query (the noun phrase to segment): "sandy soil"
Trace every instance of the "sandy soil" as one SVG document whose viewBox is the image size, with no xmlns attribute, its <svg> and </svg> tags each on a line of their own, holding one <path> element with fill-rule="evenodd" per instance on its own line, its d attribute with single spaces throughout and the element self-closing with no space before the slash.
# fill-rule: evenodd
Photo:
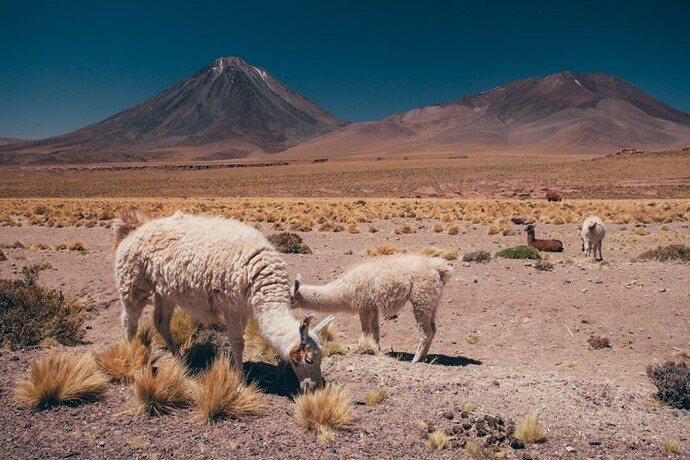
<svg viewBox="0 0 690 460">
<path fill-rule="evenodd" d="M 350 347 L 348 354 L 325 359 L 323 368 L 326 379 L 347 389 L 356 403 L 353 428 L 338 433 L 335 443 L 325 446 L 295 423 L 287 388 L 266 388 L 269 410 L 261 416 L 206 425 L 195 420 L 190 409 L 157 419 L 132 415 L 132 386 L 113 386 L 101 402 L 34 413 L 14 400 L 15 381 L 26 375 L 31 361 L 46 351 L 40 348 L 0 352 L 0 451 L 4 458 L 390 458 L 470 458 L 459 446 L 432 452 L 415 423 L 422 419 L 438 428 L 458 431 L 457 440 L 469 439 L 463 434 L 461 407 L 466 401 L 478 405 L 471 417 L 500 416 L 507 422 L 520 422 L 531 410 L 537 410 L 549 436 L 545 443 L 516 450 L 504 444 L 501 451 L 504 458 L 669 458 L 661 443 L 667 439 L 679 442 L 684 452 L 672 458 L 690 458 L 690 412 L 654 405 L 655 388 L 644 372 L 647 366 L 678 358 L 680 351 L 690 351 L 690 265 L 652 262 L 632 263 L 631 259 L 648 247 L 690 240 L 688 224 L 647 225 L 649 236 L 634 235 L 632 225 L 609 225 L 602 264 L 581 257 L 579 236 L 574 225 L 540 225 L 537 232 L 563 240 L 566 252 L 551 256 L 553 271 L 538 271 L 527 261 L 494 260 L 487 264 L 454 262 L 455 272 L 444 293 L 429 363 L 409 364 L 417 340 L 412 314 L 407 307 L 396 320 L 382 320 L 382 350 L 402 353 L 402 360 L 389 356 L 364 356 L 355 351 L 360 331 L 357 316 L 337 314 L 342 343 Z M 113 278 L 112 232 L 106 228 L 0 228 L 0 243 L 58 243 L 82 241 L 91 249 L 88 255 L 50 250 L 4 249 L 9 260 L 0 263 L 0 278 L 18 277 L 24 265 L 50 260 L 52 268 L 42 272 L 40 283 L 88 301 L 87 343 L 78 350 L 99 351 L 123 338 Z M 417 233 L 395 236 L 393 229 L 401 220 L 373 222 L 379 233 L 303 233 L 304 241 L 313 249 L 313 255 L 285 255 L 292 276 L 300 272 L 306 282 L 326 282 L 363 257 L 362 250 L 385 243 L 415 251 L 427 246 L 458 250 L 460 255 L 479 248 L 494 253 L 500 248 L 525 244 L 524 232 L 514 236 L 488 235 L 486 226 L 463 223 L 466 233 L 454 236 L 432 233 L 433 221 L 416 222 Z M 363 405 L 365 395 L 379 385 L 389 389 L 392 398 L 377 406 Z M 276 367 L 257 363 L 250 349 L 245 357 L 248 374 L 272 373 Z M 591 335 L 608 337 L 612 348 L 593 350 L 587 342 Z M 468 437 L 477 437 L 474 427 Z"/>
</svg>

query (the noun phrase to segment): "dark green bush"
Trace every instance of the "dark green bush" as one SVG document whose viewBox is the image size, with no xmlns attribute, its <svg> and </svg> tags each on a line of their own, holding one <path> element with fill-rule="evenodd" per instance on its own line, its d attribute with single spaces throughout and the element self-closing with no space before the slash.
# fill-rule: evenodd
<svg viewBox="0 0 690 460">
<path fill-rule="evenodd" d="M 529 259 L 536 260 L 541 259 L 540 253 L 537 249 L 527 246 L 519 246 L 512 248 L 506 248 L 496 253 L 496 258 L 519 259 Z"/>
<path fill-rule="evenodd" d="M 661 401 L 674 407 L 683 409 L 690 410 L 690 370 L 684 362 L 677 364 L 670 361 L 663 365 L 651 366 L 647 366 L 647 374 L 657 388 L 657 398 Z"/>
<path fill-rule="evenodd" d="M 300 236 L 294 233 L 288 232 L 283 232 L 271 235 L 268 238 L 271 243 L 275 246 L 277 250 L 283 253 L 292 253 L 311 254 L 312 252 L 310 248 L 305 244 Z"/>
<path fill-rule="evenodd" d="M 491 255 L 489 252 L 480 250 L 467 253 L 464 255 L 462 260 L 465 262 L 471 262 L 488 263 L 491 259 Z"/>
<path fill-rule="evenodd" d="M 52 338 L 61 344 L 73 346 L 80 343 L 85 333 L 83 326 L 84 319 L 76 310 L 66 303 L 62 292 L 52 289 L 46 289 L 38 285 L 39 266 L 24 267 L 22 273 L 25 279 L 19 280 L 0 279 L 0 345 L 15 349 L 27 346 L 36 345 L 45 338 Z"/>
<path fill-rule="evenodd" d="M 679 244 L 672 244 L 674 245 L 662 246 L 658 246 L 657 248 L 646 251 L 636 258 L 637 261 L 657 260 L 662 262 L 669 261 L 690 261 L 690 246 Z"/>
</svg>

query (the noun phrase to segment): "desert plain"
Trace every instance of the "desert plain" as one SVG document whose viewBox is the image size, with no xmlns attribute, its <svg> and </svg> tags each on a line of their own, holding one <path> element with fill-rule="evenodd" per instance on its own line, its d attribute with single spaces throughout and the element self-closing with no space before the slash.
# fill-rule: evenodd
<svg viewBox="0 0 690 460">
<path fill-rule="evenodd" d="M 50 343 L 0 351 L 0 450 L 5 458 L 445 458 L 690 458 L 690 413 L 658 402 L 646 367 L 690 359 L 690 264 L 637 259 L 644 251 L 672 244 L 690 244 L 690 151 L 668 152 L 634 152 L 606 157 L 451 155 L 419 158 L 240 163 L 2 167 L 0 181 L 0 243 L 7 260 L 0 261 L 0 279 L 21 279 L 23 266 L 42 265 L 38 283 L 82 302 L 86 331 L 83 345 L 67 347 Z M 381 318 L 381 354 L 362 354 L 357 347 L 361 329 L 357 315 L 338 313 L 336 322 L 344 352 L 323 359 L 323 373 L 328 382 L 346 390 L 354 404 L 354 422 L 325 443 L 294 420 L 294 382 L 249 344 L 245 352 L 245 378 L 259 382 L 267 407 L 261 414 L 209 423 L 198 420 L 192 407 L 157 417 L 134 413 L 132 384 L 115 384 L 96 402 L 36 411 L 15 398 L 17 382 L 27 377 L 31 363 L 51 350 L 96 354 L 124 339 L 113 272 L 114 240 L 110 226 L 119 208 L 135 205 L 159 218 L 178 210 L 240 219 L 269 235 L 285 231 L 296 232 L 313 253 L 284 255 L 291 277 L 300 273 L 308 283 L 325 283 L 359 261 L 394 251 L 443 253 L 455 269 L 445 288 L 437 316 L 438 329 L 426 363 L 410 364 L 418 337 L 409 304 L 396 318 Z M 463 261 L 464 254 L 482 250 L 494 255 L 501 249 L 527 244 L 523 225 L 512 223 L 513 216 L 536 222 L 538 236 L 562 240 L 565 251 L 543 255 L 548 263 L 539 270 L 535 261 L 493 258 L 486 263 Z M 530 412 L 537 412 L 547 439 L 518 449 L 478 434 L 476 421 L 488 416 L 519 424 Z M 602 262 L 583 257 L 578 227 L 589 213 L 596 213 L 607 223 Z M 444 449 L 431 449 L 426 439 L 430 430 L 442 430 L 452 437 Z M 391 397 L 376 405 L 365 404 L 366 395 L 378 388 L 386 389 Z M 545 191 L 558 191 L 563 201 L 546 202 Z M 594 348 L 591 337 L 607 339 L 608 347 Z M 156 350 L 161 360 L 169 359 L 167 351 Z"/>
</svg>

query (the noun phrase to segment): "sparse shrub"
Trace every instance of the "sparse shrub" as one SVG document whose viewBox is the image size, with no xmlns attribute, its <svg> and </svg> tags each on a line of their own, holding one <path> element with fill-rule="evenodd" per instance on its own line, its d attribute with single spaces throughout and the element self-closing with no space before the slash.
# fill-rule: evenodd
<svg viewBox="0 0 690 460">
<path fill-rule="evenodd" d="M 366 405 L 375 405 L 379 404 L 389 398 L 390 398 L 390 393 L 386 388 L 379 387 L 369 392 L 365 397 L 365 401 Z"/>
<path fill-rule="evenodd" d="M 595 336 L 593 335 L 588 338 L 588 342 L 593 349 L 597 349 L 610 348 L 611 346 L 610 340 L 606 337 L 602 336 Z"/>
<path fill-rule="evenodd" d="M 264 407 L 260 390 L 255 383 L 246 384 L 242 375 L 237 373 L 231 367 L 226 357 L 215 358 L 210 368 L 199 377 L 199 382 L 195 389 L 194 394 L 199 411 L 203 418 L 209 421 L 214 421 L 231 416 L 236 418 L 252 414 L 260 413 Z"/>
<path fill-rule="evenodd" d="M 517 425 L 514 434 L 515 438 L 521 441 L 526 445 L 538 442 L 543 442 L 546 438 L 546 432 L 543 426 L 539 423 L 537 411 L 532 411 L 521 423 Z"/>
<path fill-rule="evenodd" d="M 103 374 L 90 354 L 76 355 L 65 353 L 50 353 L 32 362 L 29 378 L 20 382 L 16 391 L 16 397 L 22 402 L 36 409 L 42 409 L 61 404 L 73 405 L 94 400 L 98 398 L 107 390 L 109 383 L 108 377 Z"/>
<path fill-rule="evenodd" d="M 461 232 L 461 228 L 458 224 L 451 222 L 446 225 L 445 229 L 448 235 L 457 235 Z"/>
<path fill-rule="evenodd" d="M 471 262 L 488 263 L 491 259 L 491 255 L 488 251 L 479 250 L 467 253 L 463 256 L 463 262 Z"/>
<path fill-rule="evenodd" d="M 395 227 L 394 232 L 396 234 L 409 234 L 416 233 L 416 229 L 413 225 L 408 222 L 404 222 Z"/>
<path fill-rule="evenodd" d="M 548 260 L 540 259 L 535 263 L 534 268 L 539 271 L 551 271 L 554 269 L 554 265 L 549 261 Z"/>
<path fill-rule="evenodd" d="M 685 362 L 676 363 L 669 361 L 663 365 L 651 366 L 647 366 L 647 374 L 657 388 L 657 399 L 676 408 L 690 410 L 690 370 Z"/>
<path fill-rule="evenodd" d="M 283 253 L 288 253 L 311 254 L 312 252 L 310 248 L 305 244 L 300 236 L 294 233 L 288 232 L 281 232 L 281 233 L 270 235 L 268 238 L 271 243 L 275 246 L 277 250 Z"/>
<path fill-rule="evenodd" d="M 671 261 L 677 261 L 690 262 L 690 246 L 679 244 L 672 244 L 674 245 L 662 246 L 658 246 L 657 248 L 646 251 L 639 255 L 634 261 L 640 261 L 657 260 L 662 262 Z"/>
<path fill-rule="evenodd" d="M 131 342 L 124 342 L 111 346 L 102 353 L 96 355 L 96 361 L 106 375 L 108 375 L 113 382 L 132 382 L 137 374 L 149 363 L 151 352 L 150 348 L 142 343 L 140 339 L 136 339 Z"/>
<path fill-rule="evenodd" d="M 61 291 L 50 289 L 46 289 L 38 285 L 39 270 L 38 266 L 29 266 L 22 269 L 24 280 L 0 280 L 0 343 L 13 349 L 39 344 L 42 340 L 49 337 L 55 339 L 61 344 L 71 346 L 81 343 L 85 333 L 83 326 L 84 317 L 66 302 Z"/>
<path fill-rule="evenodd" d="M 435 233 L 439 233 L 443 232 L 444 228 L 445 227 L 441 224 L 437 223 L 438 224 L 433 225 L 432 230 Z"/>
<path fill-rule="evenodd" d="M 334 437 L 333 430 L 347 427 L 353 423 L 353 414 L 354 408 L 350 398 L 346 391 L 334 385 L 328 384 L 324 387 L 311 392 L 301 394 L 295 398 L 295 417 L 300 425 L 319 434 L 319 439 L 323 442 L 331 442 Z"/>
<path fill-rule="evenodd" d="M 512 248 L 506 248 L 496 253 L 495 258 L 519 259 L 526 259 L 537 260 L 541 258 L 540 252 L 536 249 L 528 246 L 520 246 Z"/>
<path fill-rule="evenodd" d="M 134 382 L 136 407 L 139 413 L 155 416 L 165 415 L 181 408 L 188 407 L 192 399 L 193 382 L 190 378 L 184 365 L 176 359 L 172 359 L 162 362 L 155 373 L 150 365 L 136 378 Z"/>
</svg>

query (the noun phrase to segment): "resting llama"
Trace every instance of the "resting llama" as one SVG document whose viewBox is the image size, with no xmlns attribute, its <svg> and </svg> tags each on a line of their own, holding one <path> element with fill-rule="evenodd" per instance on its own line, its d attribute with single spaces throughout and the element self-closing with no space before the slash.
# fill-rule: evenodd
<svg viewBox="0 0 690 460">
<path fill-rule="evenodd" d="M 582 250 L 585 254 L 586 257 L 590 257 L 592 253 L 597 260 L 603 260 L 602 249 L 602 243 L 606 233 L 605 227 L 603 221 L 598 216 L 592 215 L 584 220 L 581 228 Z M 599 254 L 599 258 L 597 259 L 597 250 Z"/>
<path fill-rule="evenodd" d="M 290 285 L 285 263 L 264 236 L 255 229 L 236 220 L 186 215 L 179 211 L 170 217 L 152 220 L 139 210 L 124 210 L 114 224 L 116 238 L 120 243 L 116 253 L 115 264 L 116 285 L 123 304 L 122 318 L 129 342 L 136 336 L 138 320 L 153 293 L 154 323 L 173 355 L 180 354 L 170 332 L 170 321 L 176 305 L 206 324 L 220 317 L 224 318 L 230 342 L 233 367 L 241 373 L 244 344 L 243 333 L 249 319 L 255 318 L 262 335 L 281 358 L 291 364 L 304 391 L 323 384 L 321 372 L 322 349 L 317 333 L 334 318 L 328 317 L 310 332 L 307 327 L 313 316 L 308 316 L 301 322 L 294 318 L 290 309 Z"/>
<path fill-rule="evenodd" d="M 553 252 L 563 252 L 563 245 L 560 240 L 550 239 L 536 239 L 535 237 L 534 224 L 528 224 L 525 230 L 528 236 L 527 241 L 528 246 L 532 247 L 540 251 Z"/>
<path fill-rule="evenodd" d="M 325 285 L 303 285 L 299 274 L 292 289 L 293 307 L 326 312 L 358 312 L 363 333 L 372 336 L 380 348 L 379 313 L 386 317 L 397 313 L 409 299 L 420 333 L 420 340 L 412 362 L 416 363 L 425 359 L 436 331 L 435 317 L 444 286 L 451 277 L 452 267 L 445 260 L 425 256 L 404 254 L 404 255 L 383 256 L 351 267 L 341 276 Z"/>
</svg>

